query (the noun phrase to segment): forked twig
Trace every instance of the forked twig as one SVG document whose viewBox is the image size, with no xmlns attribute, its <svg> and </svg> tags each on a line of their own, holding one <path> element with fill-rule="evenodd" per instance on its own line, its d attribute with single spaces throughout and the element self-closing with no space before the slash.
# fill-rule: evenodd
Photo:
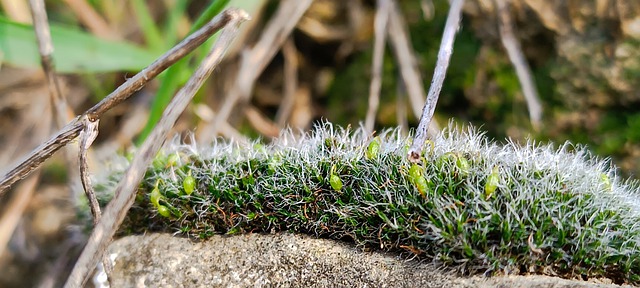
<svg viewBox="0 0 640 288">
<path fill-rule="evenodd" d="M 464 0 L 452 0 L 447 18 L 434 72 L 433 77 L 427 98 L 425 103 L 417 130 L 411 146 L 408 153 L 408 157 L 411 162 L 419 162 L 423 146 L 428 136 L 427 131 L 435 110 L 446 74 L 452 52 L 456 33 L 459 27 Z"/>
<path fill-rule="evenodd" d="M 495 0 L 497 8 L 499 23 L 499 27 L 502 43 L 512 64 L 515 69 L 528 107 L 531 124 L 536 131 L 540 128 L 542 115 L 542 106 L 540 102 L 534 80 L 530 68 L 522 51 L 519 43 L 514 35 L 514 27 L 509 10 L 508 2 L 505 0 Z"/>
<path fill-rule="evenodd" d="M 94 227 L 98 223 L 101 216 L 100 207 L 92 187 L 91 180 L 89 175 L 87 159 L 87 151 L 97 136 L 98 134 L 98 130 L 99 120 L 91 121 L 85 115 L 82 120 L 84 127 L 80 135 L 79 155 L 81 181 L 87 198 L 89 202 L 90 209 L 93 217 L 93 221 Z"/>
<path fill-rule="evenodd" d="M 45 76 L 54 113 L 52 115 L 56 124 L 55 128 L 60 129 L 64 127 L 66 123 L 73 119 L 73 112 L 61 90 L 60 80 L 55 70 L 53 59 L 54 46 L 53 45 L 44 0 L 29 0 L 29 5 L 31 9 L 33 20 L 33 25 L 36 35 L 39 53 L 41 58 L 41 63 Z M 68 176 L 70 191 L 70 199 L 76 199 L 73 187 L 77 184 L 78 178 L 76 173 L 76 164 L 77 146 L 69 144 L 63 152 L 64 158 L 67 164 Z"/>
<path fill-rule="evenodd" d="M 375 116 L 378 109 L 380 100 L 381 78 L 384 52 L 385 50 L 385 37 L 387 29 L 387 24 L 389 16 L 389 12 L 390 0 L 378 0 L 374 23 L 374 40 L 373 55 L 370 86 L 369 91 L 368 111 L 365 120 L 365 127 L 369 132 L 373 132 L 375 121 Z"/>
<path fill-rule="evenodd" d="M 100 102 L 84 113 L 90 120 L 96 120 L 105 112 L 124 101 L 163 71 L 199 46 L 231 20 L 231 16 L 228 11 L 227 13 L 222 13 L 196 32 L 192 34 L 140 72 L 131 78 L 106 97 Z M 58 133 L 35 149 L 28 155 L 17 163 L 13 165 L 11 169 L 3 175 L 0 181 L 0 195 L 1 197 L 12 184 L 28 175 L 58 150 L 66 145 L 77 137 L 84 127 L 80 115 L 74 119 L 74 120 L 58 131 Z"/>
<path fill-rule="evenodd" d="M 129 168 L 116 188 L 115 196 L 105 209 L 102 220 L 95 228 L 89 239 L 87 244 L 75 265 L 64 287 L 79 287 L 84 286 L 97 262 L 102 256 L 117 228 L 122 222 L 128 210 L 133 203 L 137 188 L 148 166 L 168 136 L 171 128 L 202 84 L 221 60 L 237 32 L 239 24 L 248 19 L 248 15 L 242 10 L 230 9 L 221 14 L 227 20 L 223 24 L 228 24 L 207 56 L 184 87 L 180 89 L 163 114 L 158 124 L 153 130 L 137 152 Z M 219 23 L 221 17 L 216 17 L 213 21 Z"/>
<path fill-rule="evenodd" d="M 94 228 L 98 224 L 101 218 L 101 213 L 100 206 L 93 188 L 88 167 L 87 154 L 89 148 L 98 135 L 99 119 L 92 121 L 85 115 L 81 118 L 84 126 L 80 134 L 78 158 L 79 158 L 79 170 L 81 178 L 81 183 L 88 201 L 93 219 Z M 112 266 L 110 260 L 107 255 L 103 255 L 102 260 L 103 267 L 108 278 L 111 276 Z"/>
</svg>

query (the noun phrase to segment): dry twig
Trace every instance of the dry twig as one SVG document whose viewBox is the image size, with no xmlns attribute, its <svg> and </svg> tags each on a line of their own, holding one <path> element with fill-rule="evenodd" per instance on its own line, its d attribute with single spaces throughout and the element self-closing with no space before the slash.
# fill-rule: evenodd
<svg viewBox="0 0 640 288">
<path fill-rule="evenodd" d="M 434 72 L 433 77 L 427 98 L 423 109 L 422 114 L 412 145 L 409 150 L 408 155 L 410 161 L 415 162 L 419 161 L 423 146 L 428 136 L 427 131 L 432 119 L 442 86 L 445 78 L 451 55 L 453 51 L 453 45 L 456 33 L 459 27 L 464 0 L 452 0 L 447 18 Z"/>
<path fill-rule="evenodd" d="M 298 76 L 297 78 L 298 66 L 297 51 L 293 39 L 290 37 L 284 44 L 282 48 L 282 52 L 284 59 L 284 75 L 283 80 L 284 92 L 284 96 L 276 114 L 276 119 L 275 121 L 279 127 L 283 128 L 291 113 L 294 103 L 296 91 L 298 84 Z"/>
<path fill-rule="evenodd" d="M 207 141 L 217 136 L 219 130 L 223 122 L 226 122 L 233 109 L 238 101 L 247 101 L 253 89 L 256 80 L 280 48 L 299 20 L 311 4 L 312 0 L 287 0 L 280 3 L 277 10 L 271 20 L 267 25 L 262 34 L 260 39 L 253 48 L 242 52 L 240 63 L 240 69 L 236 79 L 231 89 L 227 94 L 221 108 L 219 110 L 213 123 L 209 126 L 205 128 L 200 136 L 201 141 Z"/>
<path fill-rule="evenodd" d="M 426 94 L 423 87 L 420 72 L 417 66 L 414 52 L 411 47 L 408 33 L 407 33 L 404 21 L 394 1 L 389 1 L 389 26 L 387 32 L 397 61 L 400 68 L 400 73 L 406 88 L 414 115 L 417 117 L 421 114 L 420 109 L 424 104 Z"/>
<path fill-rule="evenodd" d="M 57 125 L 56 128 L 60 129 L 73 118 L 73 112 L 67 102 L 66 97 L 62 94 L 61 89 L 60 81 L 55 71 L 55 67 L 53 63 L 53 56 L 54 48 L 51 37 L 44 0 L 29 0 L 33 22 L 41 60 L 41 63 L 45 76 L 54 113 L 52 117 Z M 71 191 L 71 199 L 76 199 L 73 192 L 73 188 L 77 182 L 76 172 L 76 162 L 74 157 L 77 153 L 77 146 L 71 145 L 66 147 L 64 154 L 64 158 L 67 164 L 68 170 L 69 187 L 72 187 Z"/>
<path fill-rule="evenodd" d="M 8 0 L 0 0 L 0 4 L 2 5 L 3 10 L 9 18 L 17 22 L 30 23 L 31 19 L 29 12 L 28 4 L 24 1 Z"/>
<path fill-rule="evenodd" d="M 256 130 L 256 131 L 265 136 L 273 138 L 278 136 L 280 133 L 280 127 L 260 112 L 255 106 L 249 105 L 244 111 L 245 118 L 247 119 Z"/>
<path fill-rule="evenodd" d="M 212 35 L 224 26 L 231 19 L 229 13 L 221 13 L 220 17 L 216 17 L 215 21 L 211 21 L 196 32 L 188 37 L 140 72 L 131 78 L 126 82 L 111 93 L 100 102 L 84 113 L 91 121 L 99 119 L 101 115 L 110 109 L 126 100 L 134 93 L 142 88 L 147 83 L 167 68 L 198 47 Z M 35 149 L 28 155 L 17 163 L 7 172 L 0 179 L 0 196 L 2 196 L 11 185 L 29 174 L 58 150 L 66 145 L 78 136 L 82 130 L 83 126 L 81 117 L 77 117 L 64 127 L 55 135 Z"/>
<path fill-rule="evenodd" d="M 36 33 L 39 51 L 41 58 L 41 64 L 44 71 L 55 111 L 55 117 L 58 128 L 64 127 L 64 126 L 72 117 L 65 98 L 61 92 L 59 80 L 55 72 L 52 55 L 54 49 L 50 33 L 45 7 L 44 0 L 29 0 L 29 2 L 33 19 L 33 25 Z"/>
<path fill-rule="evenodd" d="M 11 198 L 7 204 L 6 208 L 0 216 L 0 254 L 1 256 L 15 230 L 38 184 L 39 180 L 40 171 L 36 171 L 31 177 L 27 178 L 24 182 L 17 186 Z M 48 120 L 52 115 L 52 109 L 49 101 L 38 101 L 29 107 L 28 112 L 24 117 L 24 128 L 29 127 L 20 135 L 15 138 L 24 142 L 27 138 L 27 144 L 36 144 L 32 142 L 40 141 L 46 137 L 50 127 L 47 125 L 36 125 L 40 116 Z M 44 89 L 38 89 L 39 93 L 34 94 L 41 95 L 43 99 L 45 94 Z M 16 147 L 24 147 L 18 143 L 15 143 Z M 20 148 L 16 148 L 16 152 L 23 152 Z"/>
<path fill-rule="evenodd" d="M 365 120 L 365 127 L 369 132 L 373 132 L 375 121 L 375 116 L 379 106 L 380 96 L 382 67 L 383 63 L 384 49 L 386 31 L 389 13 L 390 0 L 378 0 L 374 23 L 374 42 L 372 66 L 371 70 L 372 78 L 370 83 L 369 92 L 368 110 Z"/>
<path fill-rule="evenodd" d="M 84 126 L 82 131 L 80 134 L 79 157 L 81 181 L 87 198 L 89 202 L 90 209 L 93 217 L 93 221 L 94 227 L 99 222 L 101 215 L 100 207 L 92 186 L 87 161 L 87 151 L 97 136 L 98 132 L 99 119 L 94 121 L 90 121 L 87 116 L 84 116 L 82 120 Z"/>
<path fill-rule="evenodd" d="M 92 33 L 99 37 L 107 39 L 111 39 L 115 40 L 120 38 L 118 34 L 114 32 L 103 17 L 95 11 L 91 5 L 86 2 L 86 0 L 63 0 L 71 9 L 74 14 L 82 24 L 86 26 Z"/>
<path fill-rule="evenodd" d="M 245 136 L 228 123 L 227 122 L 223 122 L 219 132 L 225 137 L 243 143 L 251 143 L 250 139 Z M 194 107 L 194 113 L 199 117 L 206 122 L 212 122 L 215 118 L 215 113 L 208 105 L 204 104 L 195 104 Z"/>
<path fill-rule="evenodd" d="M 0 255 L 3 255 L 5 249 L 26 208 L 29 203 L 39 181 L 40 171 L 38 171 L 17 186 L 13 196 L 7 204 L 7 207 L 2 215 L 0 215 Z"/>
<path fill-rule="evenodd" d="M 509 10 L 509 5 L 507 1 L 503 0 L 495 0 L 499 22 L 499 27 L 502 43 L 512 64 L 515 69 L 528 107 L 531 124 L 535 130 L 539 129 L 541 124 L 542 110 L 542 106 L 539 99 L 537 90 L 535 86 L 535 82 L 525 57 L 514 33 L 514 27 Z"/>
<path fill-rule="evenodd" d="M 229 9 L 218 16 L 211 22 L 218 22 L 224 25 L 228 25 L 223 31 L 210 52 L 186 84 L 176 95 L 164 112 L 158 124 L 153 130 L 137 152 L 129 168 L 116 188 L 115 196 L 105 209 L 102 220 L 95 228 L 68 279 L 64 287 L 83 287 L 97 261 L 104 253 L 111 238 L 124 219 L 125 215 L 135 199 L 135 192 L 148 166 L 166 139 L 177 119 L 188 105 L 196 92 L 220 61 L 236 33 L 240 23 L 248 19 L 248 15 L 242 10 Z"/>
<path fill-rule="evenodd" d="M 401 80 L 399 79 L 395 82 L 397 83 L 396 89 L 397 89 L 396 107 L 396 111 L 397 123 L 403 136 L 408 134 L 409 127 L 407 115 L 406 100 L 405 101 L 406 95 L 406 90 Z M 398 77 L 399 78 L 399 74 Z"/>
</svg>

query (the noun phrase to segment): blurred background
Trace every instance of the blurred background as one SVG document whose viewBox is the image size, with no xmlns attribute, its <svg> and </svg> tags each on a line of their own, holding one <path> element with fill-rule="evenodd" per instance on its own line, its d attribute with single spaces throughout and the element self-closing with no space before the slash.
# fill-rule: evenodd
<svg viewBox="0 0 640 288">
<path fill-rule="evenodd" d="M 447 0 L 313 0 L 228 0 L 224 1 L 138 0 L 44 0 L 53 40 L 57 85 L 66 102 L 66 113 L 54 112 L 47 79 L 41 68 L 28 0 L 0 0 L 0 170 L 4 171 L 74 117 L 81 114 L 194 30 L 204 11 L 215 12 L 226 7 L 239 7 L 249 12 L 253 20 L 246 22 L 222 64 L 217 68 L 174 127 L 176 134 L 193 130 L 198 142 L 205 143 L 218 136 L 243 141 L 260 138 L 267 142 L 287 126 L 304 132 L 323 119 L 342 125 L 360 126 L 369 116 L 375 130 L 399 126 L 406 132 L 415 127 L 429 88 L 449 7 Z M 474 124 L 501 143 L 507 136 L 520 143 L 529 139 L 560 144 L 568 140 L 577 145 L 587 145 L 594 155 L 611 158 L 621 176 L 637 178 L 640 170 L 640 90 L 640 2 L 633 0 L 583 0 L 561 1 L 531 0 L 467 0 L 444 85 L 436 110 L 435 120 L 442 129 L 451 121 L 461 125 Z M 75 152 L 66 149 L 44 164 L 37 174 L 22 181 L 0 199 L 0 287 L 58 287 L 86 241 L 86 230 L 78 221 L 75 206 L 81 201 Z M 213 42 L 209 41 L 185 60 L 172 67 L 124 103 L 107 112 L 100 120 L 100 133 L 89 155 L 91 172 L 99 175 L 109 157 L 142 142 L 178 88 L 185 83 Z M 505 19 L 533 80 L 537 99 L 542 108 L 539 120 L 532 115 L 511 57 L 505 47 Z M 375 39 L 382 42 L 379 105 L 370 110 Z M 510 4 L 501 10 L 498 3 Z"/>
</svg>

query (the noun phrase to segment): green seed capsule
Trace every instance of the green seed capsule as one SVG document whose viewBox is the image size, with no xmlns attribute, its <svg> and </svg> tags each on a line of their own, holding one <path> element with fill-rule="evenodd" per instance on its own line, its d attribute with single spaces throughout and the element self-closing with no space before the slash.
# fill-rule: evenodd
<svg viewBox="0 0 640 288">
<path fill-rule="evenodd" d="M 485 186 L 485 193 L 486 199 L 492 198 L 491 197 L 496 190 L 500 180 L 499 171 L 499 170 L 498 166 L 494 166 L 494 167 L 491 173 L 487 178 Z"/>
<path fill-rule="evenodd" d="M 332 174 L 331 173 L 329 181 L 331 186 L 334 190 L 339 191 L 342 189 L 343 185 L 342 181 L 341 180 L 338 175 Z"/>
<path fill-rule="evenodd" d="M 172 167 L 177 165 L 180 159 L 179 155 L 176 153 L 172 153 L 172 154 L 168 156 L 167 161 L 166 167 Z"/>
<path fill-rule="evenodd" d="M 158 211 L 158 215 L 159 214 L 164 217 L 168 217 L 167 218 L 171 216 L 171 214 L 169 210 L 166 206 L 160 205 L 157 206 Z"/>
<path fill-rule="evenodd" d="M 420 194 L 424 197 L 426 197 L 426 194 L 429 188 L 428 181 L 428 180 L 421 176 L 414 180 L 414 182 Z"/>
<path fill-rule="evenodd" d="M 156 207 L 160 206 L 159 202 L 162 197 L 157 186 L 152 190 L 152 191 L 150 194 L 150 200 L 152 204 Z"/>
<path fill-rule="evenodd" d="M 414 163 L 415 164 L 412 164 L 409 170 L 409 176 L 411 181 L 415 183 L 421 176 L 422 178 L 422 168 L 418 165 Z"/>
<path fill-rule="evenodd" d="M 601 183 L 603 184 L 606 191 L 611 191 L 612 189 L 611 181 L 610 180 L 607 174 L 603 173 L 601 173 L 600 176 Z"/>
<path fill-rule="evenodd" d="M 194 191 L 196 183 L 195 184 L 195 180 L 193 176 L 191 176 L 191 171 L 189 171 L 188 174 L 183 181 L 183 185 L 184 191 L 187 195 L 189 195 Z"/>
<path fill-rule="evenodd" d="M 366 154 L 366 158 L 369 160 L 374 159 L 376 158 L 379 152 L 380 146 L 380 141 L 379 137 L 375 137 L 370 143 L 367 148 Z"/>
<path fill-rule="evenodd" d="M 470 165 L 469 164 L 467 160 L 464 156 L 459 156 L 458 158 L 457 156 L 456 165 L 459 170 L 460 174 L 460 175 L 465 176 L 469 174 Z"/>
</svg>

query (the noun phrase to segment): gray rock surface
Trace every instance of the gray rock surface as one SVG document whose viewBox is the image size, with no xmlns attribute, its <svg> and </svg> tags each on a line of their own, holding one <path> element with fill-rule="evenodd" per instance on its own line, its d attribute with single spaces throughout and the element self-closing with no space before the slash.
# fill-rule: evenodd
<svg viewBox="0 0 640 288">
<path fill-rule="evenodd" d="M 475 287 L 617 287 L 616 285 L 591 283 L 541 276 L 477 277 L 461 277 L 426 264 L 401 259 L 396 255 L 373 252 L 365 252 L 341 242 L 283 233 L 270 235 L 248 234 L 233 236 L 215 236 L 206 241 L 198 242 L 165 234 L 150 234 L 142 236 L 131 236 L 116 240 L 108 250 L 116 256 L 111 287 Z"/>
</svg>

